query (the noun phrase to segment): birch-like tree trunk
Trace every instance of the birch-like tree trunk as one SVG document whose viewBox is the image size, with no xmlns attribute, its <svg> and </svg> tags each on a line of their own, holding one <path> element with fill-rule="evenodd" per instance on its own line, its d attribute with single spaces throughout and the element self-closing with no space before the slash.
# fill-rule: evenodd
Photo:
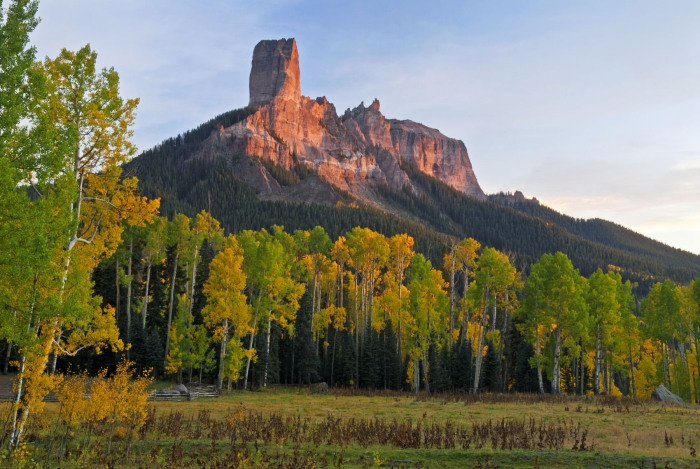
<svg viewBox="0 0 700 469">
<path fill-rule="evenodd" d="M 473 394 L 477 394 L 479 389 L 481 370 L 483 359 L 484 336 L 487 325 L 487 313 L 489 306 L 488 302 L 490 294 L 490 287 L 486 287 L 485 298 L 485 304 L 483 310 L 481 319 L 479 323 L 480 328 L 477 343 L 475 362 Z M 494 303 L 495 301 L 495 294 L 494 296 Z"/>
<path fill-rule="evenodd" d="M 223 325 L 223 332 L 220 347 L 220 356 L 219 371 L 217 381 L 217 392 L 221 395 L 223 384 L 224 364 L 226 356 L 227 339 L 228 331 L 228 318 L 225 318 Z"/>
<path fill-rule="evenodd" d="M 595 356 L 594 379 L 594 394 L 599 396 L 600 392 L 600 380 L 601 376 L 602 354 L 602 341 L 600 323 L 596 323 L 596 347 Z"/>
<path fill-rule="evenodd" d="M 147 310 L 149 301 L 149 297 L 151 269 L 151 261 L 150 256 L 147 259 L 147 270 L 146 279 L 145 292 L 142 311 L 142 330 L 146 330 L 146 326 Z"/>
<path fill-rule="evenodd" d="M 177 273 L 177 268 L 179 257 L 179 252 L 176 251 L 174 262 L 173 272 L 171 282 L 171 283 L 168 314 L 168 318 L 166 334 L 165 353 L 165 358 L 166 364 L 169 351 L 169 347 L 170 331 L 172 323 L 172 318 L 174 303 L 174 296 Z M 201 374 L 201 368 L 200 370 L 200 376 Z"/>
<path fill-rule="evenodd" d="M 132 286 L 133 282 L 132 275 L 133 245 L 133 238 L 130 241 L 130 251 L 128 267 L 127 274 L 129 281 L 127 287 L 127 299 L 126 314 L 127 320 L 126 341 L 126 345 L 128 345 L 132 342 L 130 341 L 131 327 L 131 308 Z M 130 347 L 127 347 L 126 350 L 127 361 L 130 361 Z"/>
</svg>

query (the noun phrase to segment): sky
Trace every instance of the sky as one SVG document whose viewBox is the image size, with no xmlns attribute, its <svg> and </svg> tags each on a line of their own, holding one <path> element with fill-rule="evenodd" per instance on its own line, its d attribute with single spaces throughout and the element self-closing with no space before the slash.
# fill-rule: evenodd
<svg viewBox="0 0 700 469">
<path fill-rule="evenodd" d="M 418 121 L 466 143 L 478 181 L 486 193 L 517 190 L 575 218 L 605 218 L 678 248 L 700 254 L 700 1 L 599 1 L 576 2 L 438 1 L 314 1 L 42 0 L 39 9 L 41 22 L 31 37 L 40 57 L 55 57 L 63 46 L 74 51 L 88 43 L 99 53 L 99 66 L 115 68 L 120 73 L 122 96 L 140 98 L 134 140 L 142 151 L 228 110 L 247 106 L 249 74 L 253 48 L 259 40 L 295 37 L 299 48 L 302 95 L 327 97 L 340 112 L 377 98 L 386 117 Z"/>
</svg>

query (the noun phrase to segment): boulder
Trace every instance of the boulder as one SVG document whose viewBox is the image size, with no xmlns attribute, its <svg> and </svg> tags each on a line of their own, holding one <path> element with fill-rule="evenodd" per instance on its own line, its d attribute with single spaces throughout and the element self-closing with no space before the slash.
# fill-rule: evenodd
<svg viewBox="0 0 700 469">
<path fill-rule="evenodd" d="M 182 384 L 179 384 L 173 387 L 173 391 L 179 392 L 179 393 L 184 395 L 188 394 L 188 390 L 186 386 Z"/>
<path fill-rule="evenodd" d="M 327 383 L 323 382 L 322 382 L 315 385 L 315 392 L 318 394 L 327 394 L 329 391 L 329 387 Z"/>
<path fill-rule="evenodd" d="M 651 394 L 651 399 L 655 401 L 664 402 L 669 402 L 684 403 L 683 399 L 669 391 L 664 385 L 659 385 Z"/>
</svg>

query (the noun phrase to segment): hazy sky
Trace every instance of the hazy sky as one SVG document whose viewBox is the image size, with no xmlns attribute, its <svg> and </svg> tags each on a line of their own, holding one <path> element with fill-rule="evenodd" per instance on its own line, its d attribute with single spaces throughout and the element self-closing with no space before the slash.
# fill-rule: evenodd
<svg viewBox="0 0 700 469">
<path fill-rule="evenodd" d="M 377 98 L 386 117 L 416 120 L 466 142 L 478 180 L 487 193 L 517 189 L 568 215 L 585 218 L 598 217 L 613 221 L 674 246 L 700 254 L 700 1 L 505 2 L 493 1 L 362 2 L 93 0 L 42 0 L 40 7 L 41 22 L 32 38 L 41 56 L 55 56 L 63 46 L 74 50 L 89 42 L 99 53 L 100 66 L 114 66 L 121 76 L 124 97 L 141 97 L 134 140 L 142 150 L 225 111 L 248 104 L 248 77 L 253 49 L 258 40 L 296 37 L 300 55 L 302 93 L 311 97 L 326 96 L 340 111 Z"/>
</svg>

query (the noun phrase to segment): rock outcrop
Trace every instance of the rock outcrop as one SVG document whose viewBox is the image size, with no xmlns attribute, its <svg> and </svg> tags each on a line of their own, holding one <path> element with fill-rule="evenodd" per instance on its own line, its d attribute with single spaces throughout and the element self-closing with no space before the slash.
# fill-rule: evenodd
<svg viewBox="0 0 700 469">
<path fill-rule="evenodd" d="M 494 194 L 490 194 L 487 199 L 492 202 L 498 203 L 502 205 L 510 206 L 514 206 L 518 204 L 529 203 L 536 205 L 539 205 L 539 201 L 534 197 L 527 199 L 522 192 L 517 190 L 513 193 L 507 192 L 501 192 Z"/>
<path fill-rule="evenodd" d="M 382 182 L 398 190 L 411 182 L 401 167 L 402 161 L 414 164 L 422 171 L 473 197 L 485 199 L 472 168 L 464 142 L 444 136 L 437 130 L 412 121 L 387 119 L 380 111 L 380 103 L 376 98 L 370 106 L 365 107 L 363 103 L 339 116 L 334 106 L 324 97 L 313 99 L 301 95 L 300 86 L 299 58 L 295 39 L 260 41 L 254 49 L 250 79 L 250 106 L 257 107 L 256 111 L 246 119 L 213 135 L 203 151 L 203 155 L 211 156 L 225 154 L 248 155 L 271 160 L 276 164 L 289 169 L 301 164 L 316 171 L 319 177 L 367 202 L 372 202 L 372 186 Z"/>
<path fill-rule="evenodd" d="M 665 402 L 669 402 L 684 403 L 682 398 L 674 394 L 670 391 L 663 385 L 659 385 L 651 394 L 651 399 L 655 401 Z"/>
<path fill-rule="evenodd" d="M 298 50 L 294 39 L 282 39 L 278 41 L 259 41 L 254 50 L 249 85 L 250 100 L 248 105 L 257 106 L 268 103 L 275 97 L 294 101 L 298 101 L 301 95 L 300 86 L 300 76 Z"/>
</svg>

